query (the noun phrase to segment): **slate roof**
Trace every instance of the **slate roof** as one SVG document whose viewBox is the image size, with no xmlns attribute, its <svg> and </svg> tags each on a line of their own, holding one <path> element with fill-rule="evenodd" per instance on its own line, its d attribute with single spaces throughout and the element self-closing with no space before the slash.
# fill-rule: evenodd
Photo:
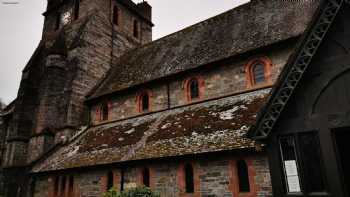
<svg viewBox="0 0 350 197">
<path fill-rule="evenodd" d="M 249 138 L 257 140 L 264 140 L 268 138 L 280 116 L 283 112 L 293 94 L 294 94 L 297 87 L 301 82 L 301 80 L 311 63 L 329 30 L 341 10 L 346 2 L 342 0 L 337 2 L 326 0 L 321 0 L 318 12 L 315 12 L 312 21 L 299 42 L 299 45 L 283 69 L 279 77 L 275 86 L 272 91 L 271 96 L 266 104 L 266 107 L 262 110 L 257 119 L 256 124 L 251 127 L 247 135 Z"/>
<path fill-rule="evenodd" d="M 312 17 L 318 5 L 318 0 L 307 0 L 297 3 L 286 1 L 278 1 L 254 0 L 254 2 L 246 4 L 217 16 L 155 41 L 130 51 L 120 58 L 113 67 L 105 79 L 89 97 L 91 99 L 156 79 L 215 62 L 226 58 L 245 53 L 252 50 L 263 47 L 288 39 L 299 36 L 303 33 Z"/>
<path fill-rule="evenodd" d="M 34 172 L 41 172 L 58 170 L 130 161 L 157 158 L 162 158 L 213 152 L 228 150 L 254 148 L 256 144 L 251 140 L 244 137 L 250 126 L 255 123 L 257 114 L 264 105 L 269 95 L 270 89 L 264 89 L 257 91 L 206 102 L 160 112 L 130 119 L 93 127 L 87 130 L 44 160 L 35 165 L 32 170 Z"/>
</svg>

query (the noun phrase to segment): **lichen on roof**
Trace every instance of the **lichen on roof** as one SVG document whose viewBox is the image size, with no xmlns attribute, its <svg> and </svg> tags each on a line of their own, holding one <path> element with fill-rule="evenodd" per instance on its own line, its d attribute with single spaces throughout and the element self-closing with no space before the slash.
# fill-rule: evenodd
<svg viewBox="0 0 350 197">
<path fill-rule="evenodd" d="M 41 162 L 34 166 L 33 172 L 58 170 L 96 165 L 138 160 L 160 158 L 205 153 L 215 152 L 227 150 L 254 148 L 255 142 L 245 137 L 247 131 L 255 122 L 257 114 L 264 105 L 271 89 L 266 89 L 257 91 L 206 102 L 155 113 L 125 120 L 92 127 L 80 136 L 48 157 L 45 161 Z"/>
</svg>

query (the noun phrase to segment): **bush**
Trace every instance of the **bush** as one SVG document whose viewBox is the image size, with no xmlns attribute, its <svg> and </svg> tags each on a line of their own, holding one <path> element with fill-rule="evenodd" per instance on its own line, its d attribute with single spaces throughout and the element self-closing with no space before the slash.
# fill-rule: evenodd
<svg viewBox="0 0 350 197">
<path fill-rule="evenodd" d="M 113 188 L 110 189 L 110 190 L 103 195 L 103 197 L 118 197 L 121 195 Z"/>
<path fill-rule="evenodd" d="M 128 190 L 121 192 L 117 192 L 114 188 L 110 189 L 107 193 L 104 194 L 104 197 L 159 197 L 161 196 L 153 192 L 150 188 L 144 187 L 139 187 L 137 188 L 136 188 Z"/>
</svg>

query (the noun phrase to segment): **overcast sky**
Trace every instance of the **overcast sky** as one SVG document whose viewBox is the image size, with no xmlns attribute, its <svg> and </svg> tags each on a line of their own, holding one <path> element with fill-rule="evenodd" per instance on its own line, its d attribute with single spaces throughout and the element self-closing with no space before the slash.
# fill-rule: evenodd
<svg viewBox="0 0 350 197">
<path fill-rule="evenodd" d="M 40 40 L 41 36 L 43 21 L 42 14 L 46 7 L 46 0 L 0 0 L 0 91 L 0 98 L 7 104 L 16 97 L 21 77 L 21 72 L 34 51 Z M 153 6 L 153 21 L 155 25 L 153 32 L 153 38 L 157 39 L 166 35 L 182 29 L 188 26 L 216 15 L 233 8 L 250 0 L 148 0 L 149 4 Z M 8 2 L 18 2 L 18 4 L 8 4 Z M 134 2 L 139 2 L 143 0 L 134 0 Z"/>
</svg>

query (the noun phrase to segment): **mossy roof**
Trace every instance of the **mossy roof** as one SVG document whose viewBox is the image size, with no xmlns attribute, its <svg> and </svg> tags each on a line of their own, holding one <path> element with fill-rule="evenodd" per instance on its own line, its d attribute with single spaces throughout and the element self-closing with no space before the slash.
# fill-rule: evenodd
<svg viewBox="0 0 350 197">
<path fill-rule="evenodd" d="M 43 172 L 99 165 L 139 160 L 161 158 L 208 153 L 230 150 L 249 149 L 255 147 L 255 142 L 245 137 L 246 132 L 255 121 L 257 114 L 264 105 L 268 97 L 270 89 L 265 89 L 257 91 L 206 102 L 155 113 L 125 120 L 110 123 L 89 128 L 77 138 L 59 149 L 44 160 L 34 166 L 33 172 Z"/>
</svg>

